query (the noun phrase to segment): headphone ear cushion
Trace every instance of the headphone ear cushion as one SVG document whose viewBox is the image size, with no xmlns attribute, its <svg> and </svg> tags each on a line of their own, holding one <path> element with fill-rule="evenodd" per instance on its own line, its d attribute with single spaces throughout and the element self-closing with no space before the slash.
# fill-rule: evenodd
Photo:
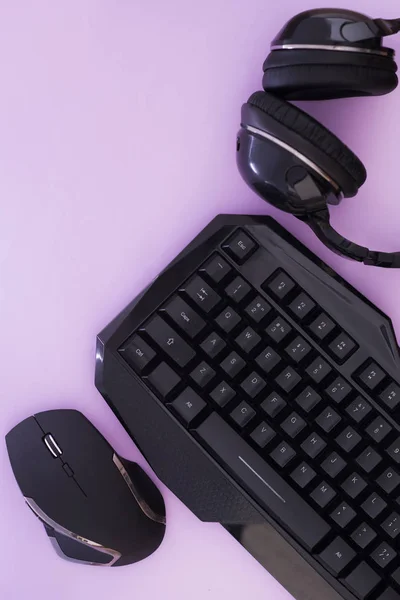
<svg viewBox="0 0 400 600">
<path fill-rule="evenodd" d="M 389 93 L 398 86 L 398 78 L 395 71 L 365 66 L 361 66 L 354 64 L 301 64 L 267 68 L 263 77 L 263 85 L 264 89 L 288 100 L 317 100 L 363 96 L 377 96 Z"/>
<path fill-rule="evenodd" d="M 325 127 L 309 115 L 297 107 L 268 93 L 259 91 L 252 94 L 248 101 L 248 103 L 262 110 L 276 121 L 297 134 L 302 138 L 315 146 L 326 155 L 337 163 L 346 171 L 353 181 L 356 188 L 360 188 L 366 180 L 367 174 L 364 166 L 358 158 L 344 143 Z"/>
</svg>

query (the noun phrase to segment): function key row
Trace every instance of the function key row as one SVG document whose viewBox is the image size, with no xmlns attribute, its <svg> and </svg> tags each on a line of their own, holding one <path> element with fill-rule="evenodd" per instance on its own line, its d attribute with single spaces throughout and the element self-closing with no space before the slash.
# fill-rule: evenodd
<svg viewBox="0 0 400 600">
<path fill-rule="evenodd" d="M 222 245 L 223 250 L 238 264 L 241 265 L 250 258 L 251 255 L 257 250 L 258 246 L 254 240 L 246 233 L 241 229 L 239 229 L 229 238 L 227 242 Z"/>
<path fill-rule="evenodd" d="M 311 321 L 307 318 L 306 327 L 313 337 L 324 346 L 326 350 L 339 364 L 343 364 L 358 348 L 355 342 L 344 330 L 339 330 L 338 325 L 325 312 L 321 312 L 313 301 L 305 292 L 301 291 L 290 276 L 280 269 L 263 284 L 263 289 L 285 304 L 289 313 L 302 322 L 311 314 Z M 368 360 L 356 374 L 356 379 L 368 393 L 374 393 L 374 398 L 387 409 L 393 411 L 400 408 L 400 386 L 374 361 Z M 317 317 L 313 317 L 315 310 L 319 310 Z"/>
<path fill-rule="evenodd" d="M 374 397 L 387 409 L 393 411 L 399 408 L 400 400 L 400 386 L 392 379 L 388 375 L 378 364 L 371 360 L 369 360 L 355 373 L 355 378 L 368 393 L 373 393 Z"/>
<path fill-rule="evenodd" d="M 286 309 L 294 318 L 302 323 L 306 321 L 306 326 L 308 330 L 319 343 L 326 342 L 326 351 L 332 356 L 334 360 L 340 364 L 344 362 L 356 351 L 357 347 L 356 343 L 347 333 L 340 329 L 338 325 L 303 291 L 299 287 L 287 273 L 280 269 L 271 276 L 262 286 L 265 291 L 270 294 L 281 303 L 286 304 Z"/>
</svg>

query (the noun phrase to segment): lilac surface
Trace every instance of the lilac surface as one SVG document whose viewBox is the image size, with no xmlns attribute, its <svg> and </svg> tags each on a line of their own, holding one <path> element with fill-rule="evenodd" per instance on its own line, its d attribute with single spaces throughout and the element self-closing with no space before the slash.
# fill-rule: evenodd
<svg viewBox="0 0 400 600">
<path fill-rule="evenodd" d="M 325 249 L 300 222 L 273 210 L 248 190 L 235 169 L 235 141 L 241 103 L 260 86 L 263 62 L 274 34 L 296 11 L 332 2 L 213 0 L 190 2 L 179 0 L 145 2 L 77 0 L 68 3 L 39 0 L 34 3 L 2 2 L 0 26 L 1 83 L 0 106 L 0 200 L 1 436 L 22 419 L 36 411 L 72 406 L 83 411 L 121 454 L 149 468 L 93 385 L 95 335 L 219 212 L 271 214 L 392 317 L 396 328 L 400 332 L 400 273 L 372 269 L 342 260 Z M 150 558 L 135 566 L 108 570 L 70 564 L 57 558 L 40 525 L 28 511 L 14 481 L 3 444 L 1 448 L 0 539 L 0 597 L 8 600 L 47 597 L 62 600 L 90 598 L 118 600 L 160 598 L 179 600 L 265 598 L 288 600 L 291 596 L 218 525 L 201 523 L 160 483 L 167 507 L 168 527 L 164 545 Z M 386 250 L 399 249 L 398 153 L 400 94 L 399 89 L 389 97 L 308 104 L 309 111 L 340 135 L 364 159 L 370 177 L 358 197 L 333 210 L 333 222 L 344 234 L 364 244 Z M 378 15 L 376 2 L 347 0 L 346 7 L 385 17 L 398 17 L 398 2 L 380 1 Z M 400 37 L 389 40 L 400 50 Z"/>
</svg>

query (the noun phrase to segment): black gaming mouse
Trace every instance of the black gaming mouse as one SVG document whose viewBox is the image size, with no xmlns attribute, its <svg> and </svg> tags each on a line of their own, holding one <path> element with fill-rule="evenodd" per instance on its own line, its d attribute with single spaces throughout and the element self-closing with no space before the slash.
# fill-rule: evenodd
<svg viewBox="0 0 400 600">
<path fill-rule="evenodd" d="M 6 435 L 7 448 L 14 475 L 29 507 L 42 522 L 57 552 L 65 558 L 87 564 L 107 566 L 119 566 L 134 563 L 147 557 L 157 549 L 163 539 L 165 531 L 165 507 L 161 494 L 139 465 L 119 457 L 99 432 L 80 412 L 73 410 L 54 410 L 37 414 L 21 422 Z"/>
</svg>

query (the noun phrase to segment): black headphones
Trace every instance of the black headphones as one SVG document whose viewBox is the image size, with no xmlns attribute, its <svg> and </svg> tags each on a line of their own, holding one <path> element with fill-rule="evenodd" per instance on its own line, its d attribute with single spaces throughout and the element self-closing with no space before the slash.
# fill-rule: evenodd
<svg viewBox="0 0 400 600">
<path fill-rule="evenodd" d="M 331 227 L 328 204 L 339 204 L 343 197 L 354 197 L 366 179 L 366 169 L 356 155 L 329 130 L 287 100 L 317 100 L 386 94 L 394 90 L 398 85 L 397 68 L 393 50 L 382 46 L 382 37 L 400 32 L 400 20 L 371 19 L 359 13 L 336 9 L 318 9 L 301 13 L 287 23 L 271 44 L 271 52 L 264 63 L 263 86 L 266 92 L 256 91 L 242 107 L 240 131 L 237 140 L 237 162 L 240 173 L 249 186 L 266 201 L 306 222 L 325 245 L 337 253 L 366 264 L 384 267 L 400 268 L 400 252 L 390 253 L 371 251 L 344 238 Z"/>
</svg>

